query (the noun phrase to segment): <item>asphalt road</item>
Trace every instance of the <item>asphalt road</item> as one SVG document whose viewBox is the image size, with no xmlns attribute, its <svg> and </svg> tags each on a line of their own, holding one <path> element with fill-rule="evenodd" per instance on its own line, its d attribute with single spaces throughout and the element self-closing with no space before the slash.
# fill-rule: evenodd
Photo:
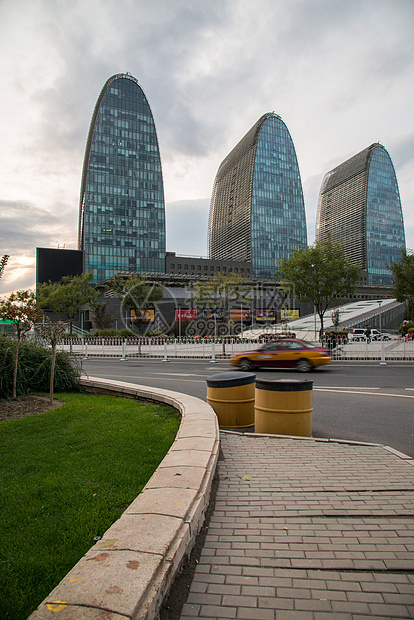
<svg viewBox="0 0 414 620">
<path fill-rule="evenodd" d="M 306 374 L 302 374 L 289 370 L 263 370 L 258 372 L 260 377 L 271 379 L 308 379 L 313 381 L 313 418 L 312 425 L 314 437 L 334 438 L 385 444 L 414 458 L 414 363 L 391 363 L 381 367 L 378 362 L 337 362 L 327 367 L 318 369 Z M 207 392 L 206 379 L 211 375 L 232 370 L 228 360 L 219 360 L 216 364 L 206 360 L 183 360 L 171 359 L 168 363 L 158 359 L 132 358 L 126 362 L 115 358 L 94 358 L 83 362 L 84 373 L 90 376 L 109 378 L 186 393 L 205 400 Z"/>
</svg>

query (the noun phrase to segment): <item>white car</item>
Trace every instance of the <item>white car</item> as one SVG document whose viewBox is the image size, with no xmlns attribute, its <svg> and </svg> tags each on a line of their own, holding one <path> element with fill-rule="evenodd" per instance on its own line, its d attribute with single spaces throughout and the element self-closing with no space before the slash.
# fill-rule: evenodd
<svg viewBox="0 0 414 620">
<path fill-rule="evenodd" d="M 376 329 L 371 329 L 371 334 L 370 338 L 374 341 L 385 340 L 391 340 L 392 336 L 388 333 L 382 332 Z M 367 338 L 365 334 L 366 328 L 355 328 L 352 333 L 352 341 L 366 341 Z"/>
</svg>

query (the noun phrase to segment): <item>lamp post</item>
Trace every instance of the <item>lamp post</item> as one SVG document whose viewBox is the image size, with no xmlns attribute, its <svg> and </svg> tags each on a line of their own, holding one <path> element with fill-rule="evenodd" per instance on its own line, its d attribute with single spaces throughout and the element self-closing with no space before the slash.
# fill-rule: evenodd
<svg viewBox="0 0 414 620">
<path fill-rule="evenodd" d="M 385 358 L 385 350 L 384 341 L 382 337 L 382 319 L 381 308 L 382 300 L 378 300 L 379 308 L 379 327 L 381 342 L 381 358 L 380 365 L 386 365 Z"/>
</svg>

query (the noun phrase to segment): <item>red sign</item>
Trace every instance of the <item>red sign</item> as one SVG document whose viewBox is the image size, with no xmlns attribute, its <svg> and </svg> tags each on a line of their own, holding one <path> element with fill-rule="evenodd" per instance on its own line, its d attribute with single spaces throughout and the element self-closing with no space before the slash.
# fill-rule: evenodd
<svg viewBox="0 0 414 620">
<path fill-rule="evenodd" d="M 175 310 L 175 319 L 176 321 L 181 320 L 192 320 L 196 318 L 197 316 L 197 310 L 195 309 L 178 309 L 180 310 Z"/>
</svg>

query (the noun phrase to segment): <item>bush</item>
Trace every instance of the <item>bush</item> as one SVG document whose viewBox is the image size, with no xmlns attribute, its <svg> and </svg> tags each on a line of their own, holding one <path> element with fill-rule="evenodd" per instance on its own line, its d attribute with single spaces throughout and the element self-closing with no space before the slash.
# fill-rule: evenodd
<svg viewBox="0 0 414 620">
<path fill-rule="evenodd" d="M 96 330 L 92 335 L 91 333 L 91 337 L 104 337 L 102 338 L 109 337 L 113 337 L 118 335 L 118 333 L 116 329 L 112 328 L 107 328 L 109 329 L 104 329 Z"/>
<path fill-rule="evenodd" d="M 139 336 L 138 332 L 132 330 L 127 328 L 121 329 L 118 333 L 119 336 L 124 337 Z"/>
<path fill-rule="evenodd" d="M 23 340 L 20 345 L 19 352 L 17 378 L 17 395 L 22 395 L 32 392 L 49 392 L 49 385 L 52 353 L 50 348 L 33 341 Z M 58 351 L 56 355 L 55 376 L 54 386 L 56 391 L 68 392 L 73 391 L 79 391 L 79 379 L 81 372 L 81 366 L 79 361 L 68 352 Z M 16 346 L 16 340 L 6 336 L 0 336 L 0 399 L 12 397 L 13 372 Z"/>
</svg>

